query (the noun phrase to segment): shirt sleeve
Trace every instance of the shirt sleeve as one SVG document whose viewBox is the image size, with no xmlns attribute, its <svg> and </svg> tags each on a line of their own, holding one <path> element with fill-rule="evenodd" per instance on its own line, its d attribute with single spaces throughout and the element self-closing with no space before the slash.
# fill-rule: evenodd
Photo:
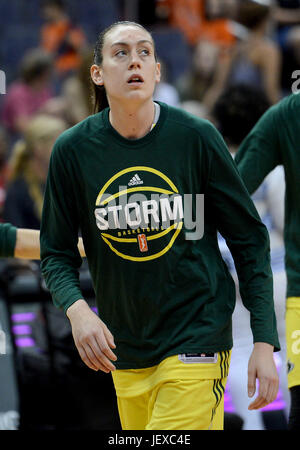
<svg viewBox="0 0 300 450">
<path fill-rule="evenodd" d="M 17 228 L 12 225 L 8 223 L 1 223 L 0 226 L 0 256 L 3 257 L 14 257 L 15 248 L 16 244 L 16 240 Z"/>
<path fill-rule="evenodd" d="M 260 119 L 252 130 L 242 143 L 235 157 L 239 172 L 251 195 L 259 186 L 265 177 L 278 165 L 282 164 L 278 133 L 278 115 L 280 110 L 277 104 L 268 110 Z"/>
<path fill-rule="evenodd" d="M 265 342 L 274 346 L 275 350 L 280 350 L 277 329 L 273 295 L 273 280 L 270 262 L 270 251 L 269 236 L 266 228 L 259 216 L 252 200 L 239 174 L 236 166 L 222 137 L 212 125 L 206 145 L 210 161 L 209 178 L 206 195 L 206 214 L 210 214 L 210 219 L 224 238 L 234 260 L 239 282 L 240 293 L 244 305 L 250 312 L 250 321 L 254 342 Z"/>
<path fill-rule="evenodd" d="M 78 270 L 82 262 L 77 246 L 78 240 L 78 223 L 77 204 L 72 186 L 72 181 L 75 177 L 72 173 L 71 166 L 67 158 L 67 153 L 68 149 L 57 140 L 50 159 L 49 171 L 46 186 L 40 233 L 41 255 L 41 270 L 47 286 L 51 294 L 55 306 L 66 311 L 71 304 L 83 297 L 80 287 Z"/>
</svg>

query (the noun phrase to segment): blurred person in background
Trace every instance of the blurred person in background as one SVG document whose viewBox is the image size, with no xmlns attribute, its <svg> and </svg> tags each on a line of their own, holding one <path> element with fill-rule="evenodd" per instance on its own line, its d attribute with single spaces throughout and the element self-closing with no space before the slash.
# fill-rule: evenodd
<svg viewBox="0 0 300 450">
<path fill-rule="evenodd" d="M 41 49 L 32 49 L 23 57 L 20 68 L 20 79 L 16 80 L 8 87 L 8 91 L 4 98 L 2 112 L 2 121 L 13 140 L 23 134 L 30 120 L 34 114 L 38 113 L 41 109 L 54 95 L 51 82 L 51 77 L 53 65 L 52 58 Z"/>
<path fill-rule="evenodd" d="M 92 99 L 93 93 L 90 77 L 90 68 L 93 62 L 93 49 L 88 49 L 81 53 L 81 62 L 79 67 L 75 74 L 66 79 L 62 86 L 61 96 L 64 101 L 65 116 L 67 121 L 72 126 L 84 119 L 93 113 L 93 103 Z"/>
<path fill-rule="evenodd" d="M 275 0 L 274 16 L 273 16 L 276 23 L 277 31 L 277 37 L 280 44 L 283 48 L 285 48 L 287 35 L 291 28 L 296 25 L 300 25 L 300 0 Z"/>
<path fill-rule="evenodd" d="M 81 61 L 81 55 L 80 53 L 84 48 L 86 44 L 86 38 L 82 29 L 73 23 L 70 18 L 63 0 L 45 0 L 42 4 L 42 14 L 46 23 L 42 26 L 41 33 L 41 40 L 40 44 L 43 49 L 51 54 L 54 58 L 56 71 L 60 79 L 72 73 L 79 68 Z"/>
<path fill-rule="evenodd" d="M 281 78 L 281 84 L 283 91 L 285 95 L 289 95 L 291 92 L 291 87 L 294 82 L 296 82 L 296 89 L 300 89 L 300 82 L 297 81 L 300 77 L 300 25 L 289 28 L 286 37 L 286 42 L 282 52 L 283 56 L 283 60 Z"/>
<path fill-rule="evenodd" d="M 176 84 L 181 102 L 185 102 L 191 100 L 199 102 L 201 104 L 207 90 L 212 84 L 215 71 L 218 63 L 219 49 L 215 43 L 205 40 L 200 40 L 196 45 L 193 51 L 192 64 L 191 70 L 187 72 L 184 76 L 180 77 Z"/>
<path fill-rule="evenodd" d="M 168 74 L 167 67 L 164 61 L 159 59 L 161 70 L 161 79 L 160 83 L 156 85 L 154 93 L 154 100 L 163 102 L 175 107 L 180 107 L 180 98 L 176 86 L 169 82 L 168 78 Z"/>
<path fill-rule="evenodd" d="M 23 139 L 18 141 L 13 148 L 11 158 L 9 162 L 9 176 L 3 214 L 4 220 L 17 227 L 36 229 L 40 229 L 40 222 L 46 178 L 51 150 L 56 139 L 66 128 L 66 124 L 59 118 L 44 115 L 40 115 L 33 118 L 28 124 L 25 130 Z"/>
<path fill-rule="evenodd" d="M 7 163 L 8 147 L 8 141 L 7 134 L 4 128 L 0 126 L 0 222 L 2 221 L 3 211 L 4 204 L 6 195 L 6 188 L 8 173 Z"/>
<path fill-rule="evenodd" d="M 300 0 L 275 0 L 276 7 L 274 11 L 274 16 L 279 25 L 285 25 L 289 26 L 295 24 L 300 24 Z"/>
<path fill-rule="evenodd" d="M 279 46 L 272 40 L 268 36 L 268 32 L 271 22 L 272 4 L 271 0 L 244 0 L 238 3 L 237 14 L 237 20 L 244 28 L 243 32 L 240 36 L 240 40 L 235 47 L 220 63 L 216 71 L 214 80 L 212 85 L 205 97 L 204 102 L 209 110 L 212 110 L 215 103 L 226 87 L 231 85 L 243 83 L 263 90 L 266 94 L 271 104 L 278 102 L 281 95 L 280 86 L 281 54 Z"/>
<path fill-rule="evenodd" d="M 230 0 L 159 0 L 157 7 L 164 11 L 164 15 L 168 17 L 169 24 L 174 27 L 180 29 L 186 38 L 187 42 L 193 47 L 201 39 L 208 39 L 225 46 L 231 45 L 235 42 L 235 38 L 231 32 L 226 14 L 233 9 Z"/>
<path fill-rule="evenodd" d="M 289 406 L 289 394 L 287 388 L 286 372 L 284 363 L 286 356 L 285 322 L 284 318 L 285 304 L 286 275 L 284 265 L 284 243 L 283 239 L 285 186 L 284 171 L 282 166 L 278 166 L 266 178 L 258 190 L 252 194 L 252 199 L 263 222 L 267 227 L 270 237 L 271 259 L 274 287 L 274 300 L 281 351 L 276 355 L 280 382 L 280 393 L 277 399 L 277 405 L 273 405 L 274 409 L 283 411 L 283 417 L 278 414 L 280 424 L 285 430 L 286 426 Z M 238 85 L 228 88 L 217 101 L 213 113 L 215 124 L 223 136 L 233 157 L 236 153 L 243 140 L 270 106 L 267 96 L 262 91 L 250 86 Z M 240 373 L 247 369 L 248 355 L 251 351 L 252 343 L 251 337 L 247 331 L 249 320 L 249 314 L 242 305 L 237 287 L 237 302 L 233 317 L 233 334 L 235 338 L 228 381 L 229 390 L 235 411 L 244 419 L 243 430 L 264 430 L 263 411 L 248 411 L 248 405 L 249 399 L 240 378 Z M 223 256 L 236 282 L 235 268 L 224 240 L 220 235 L 219 243 Z"/>
</svg>

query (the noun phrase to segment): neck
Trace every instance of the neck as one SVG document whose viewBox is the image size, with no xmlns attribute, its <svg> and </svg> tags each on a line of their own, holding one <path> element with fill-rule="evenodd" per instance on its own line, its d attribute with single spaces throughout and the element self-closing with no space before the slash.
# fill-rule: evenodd
<svg viewBox="0 0 300 450">
<path fill-rule="evenodd" d="M 139 106 L 138 108 L 133 105 L 129 105 L 123 106 L 119 104 L 115 106 L 112 101 L 110 104 L 110 109 L 109 120 L 114 129 L 122 136 L 128 139 L 139 139 L 146 135 L 150 130 L 154 119 L 155 107 L 152 99 L 149 101 Z"/>
</svg>

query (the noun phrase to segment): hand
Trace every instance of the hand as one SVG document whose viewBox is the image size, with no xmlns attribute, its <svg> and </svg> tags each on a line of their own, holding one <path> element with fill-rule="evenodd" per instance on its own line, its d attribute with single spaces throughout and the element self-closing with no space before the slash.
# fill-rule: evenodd
<svg viewBox="0 0 300 450">
<path fill-rule="evenodd" d="M 273 348 L 270 344 L 259 342 L 254 344 L 254 348 L 250 357 L 248 365 L 248 396 L 253 397 L 256 390 L 256 377 L 259 381 L 259 392 L 256 398 L 248 407 L 249 410 L 253 410 L 262 408 L 275 400 L 278 392 L 279 385 L 279 381 L 277 372 L 273 357 Z"/>
<path fill-rule="evenodd" d="M 111 348 L 116 348 L 113 336 L 104 323 L 90 308 L 88 304 L 84 300 L 80 299 L 71 305 L 66 312 L 71 324 L 74 341 L 83 362 L 90 368 L 96 371 L 101 370 L 106 373 L 108 373 L 116 369 L 111 360 L 115 361 L 117 359 L 116 355 L 112 352 Z"/>
</svg>

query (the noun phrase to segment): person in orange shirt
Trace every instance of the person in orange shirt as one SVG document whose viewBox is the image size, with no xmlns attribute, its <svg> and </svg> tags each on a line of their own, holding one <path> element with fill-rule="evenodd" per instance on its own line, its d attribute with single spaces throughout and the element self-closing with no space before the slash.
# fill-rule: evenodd
<svg viewBox="0 0 300 450">
<path fill-rule="evenodd" d="M 68 16 L 63 0 L 47 0 L 43 3 L 42 12 L 46 22 L 41 31 L 41 47 L 53 55 L 55 60 L 55 65 L 58 75 L 63 76 L 68 75 L 79 67 L 81 61 L 80 52 L 85 47 L 86 41 L 85 35 L 81 29 L 73 24 Z"/>
<path fill-rule="evenodd" d="M 202 38 L 214 41 L 219 44 L 224 45 L 230 45 L 235 42 L 235 38 L 232 34 L 229 27 L 227 18 L 225 17 L 226 13 L 225 3 L 218 0 L 158 0 L 158 7 L 168 15 L 170 25 L 178 28 L 182 31 L 190 45 L 193 46 Z"/>
</svg>

